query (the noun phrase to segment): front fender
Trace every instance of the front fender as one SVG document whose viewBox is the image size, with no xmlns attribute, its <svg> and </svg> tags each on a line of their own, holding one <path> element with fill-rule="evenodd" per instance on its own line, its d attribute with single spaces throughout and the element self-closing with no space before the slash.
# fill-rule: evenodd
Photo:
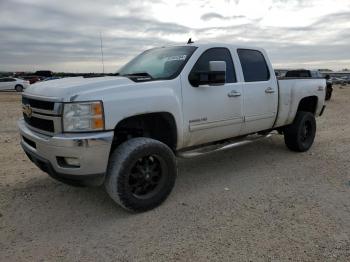
<svg viewBox="0 0 350 262">
<path fill-rule="evenodd" d="M 128 90 L 107 96 L 103 99 L 105 115 L 105 125 L 107 130 L 113 130 L 117 126 L 119 122 L 129 117 L 151 113 L 168 113 L 172 115 L 175 121 L 177 132 L 177 148 L 181 147 L 183 143 L 183 124 L 181 105 L 181 91 L 180 86 L 178 86 L 174 83 L 168 83 L 174 81 L 166 81 L 166 87 L 160 83 L 153 82 L 153 86 L 145 85 L 143 89 Z M 165 133 L 168 130 L 164 130 Z"/>
</svg>

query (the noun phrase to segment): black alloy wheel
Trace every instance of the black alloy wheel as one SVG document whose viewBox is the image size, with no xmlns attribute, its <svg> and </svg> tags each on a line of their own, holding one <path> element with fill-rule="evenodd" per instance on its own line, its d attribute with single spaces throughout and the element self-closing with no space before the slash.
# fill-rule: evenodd
<svg viewBox="0 0 350 262">
<path fill-rule="evenodd" d="M 163 172 L 166 172 L 165 164 L 163 159 L 158 156 L 154 155 L 148 155 L 137 160 L 133 167 L 131 169 L 128 182 L 131 191 L 133 195 L 137 198 L 146 199 L 151 197 L 156 194 L 160 189 L 164 183 L 164 177 Z"/>
</svg>

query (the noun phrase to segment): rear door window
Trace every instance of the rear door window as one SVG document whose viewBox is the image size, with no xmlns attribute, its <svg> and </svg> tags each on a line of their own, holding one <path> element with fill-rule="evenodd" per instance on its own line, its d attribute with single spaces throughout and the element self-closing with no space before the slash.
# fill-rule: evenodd
<svg viewBox="0 0 350 262">
<path fill-rule="evenodd" d="M 267 64 L 263 55 L 260 51 L 247 49 L 238 49 L 237 52 L 239 57 L 243 72 L 245 82 L 268 81 L 270 78 L 270 73 Z"/>
</svg>

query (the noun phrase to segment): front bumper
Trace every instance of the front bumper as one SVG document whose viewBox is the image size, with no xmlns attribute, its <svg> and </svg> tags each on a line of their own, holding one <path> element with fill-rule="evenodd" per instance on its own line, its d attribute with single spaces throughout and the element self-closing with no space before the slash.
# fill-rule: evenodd
<svg viewBox="0 0 350 262">
<path fill-rule="evenodd" d="M 40 134 L 29 129 L 23 120 L 19 120 L 18 124 L 21 136 L 21 144 L 28 157 L 41 169 L 53 177 L 64 182 L 75 181 L 85 182 L 84 180 L 102 180 L 96 184 L 102 182 L 107 168 L 110 150 L 113 141 L 114 131 L 88 133 L 66 134 L 59 134 L 52 137 Z M 76 158 L 81 164 L 77 167 L 67 165 L 62 159 L 67 158 Z M 90 184 L 86 182 L 81 184 Z"/>
</svg>

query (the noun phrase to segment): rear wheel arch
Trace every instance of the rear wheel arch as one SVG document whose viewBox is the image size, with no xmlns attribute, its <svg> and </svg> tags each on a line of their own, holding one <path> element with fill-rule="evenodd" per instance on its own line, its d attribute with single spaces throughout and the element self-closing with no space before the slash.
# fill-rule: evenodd
<svg viewBox="0 0 350 262">
<path fill-rule="evenodd" d="M 309 97 L 305 97 L 300 100 L 297 110 L 297 112 L 303 111 L 304 112 L 309 112 L 315 115 L 317 107 L 318 101 L 318 97 L 316 96 L 307 96 Z"/>
</svg>

